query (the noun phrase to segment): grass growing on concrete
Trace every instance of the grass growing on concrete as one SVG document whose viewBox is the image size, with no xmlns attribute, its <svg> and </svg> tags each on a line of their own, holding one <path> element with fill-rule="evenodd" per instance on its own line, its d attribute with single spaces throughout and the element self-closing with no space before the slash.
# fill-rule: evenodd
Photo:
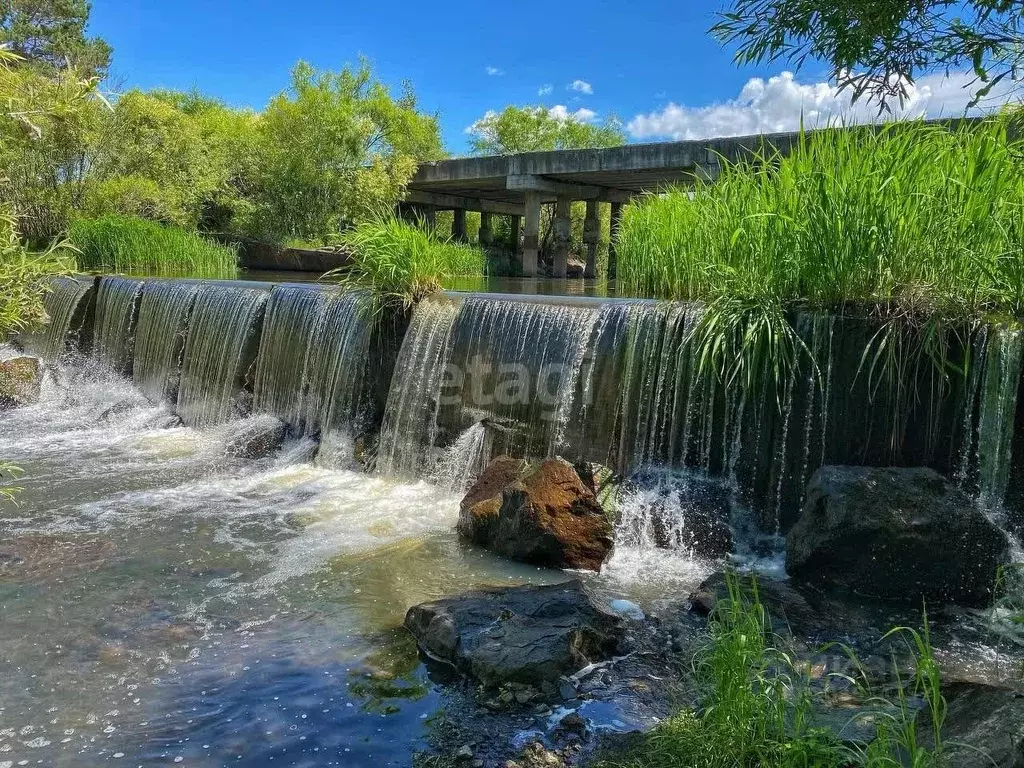
<svg viewBox="0 0 1024 768">
<path fill-rule="evenodd" d="M 884 768 L 912 765 L 921 768 L 941 765 L 941 730 L 945 709 L 938 671 L 927 632 L 898 628 L 888 636 L 904 635 L 916 663 L 913 680 L 898 679 L 896 700 L 870 699 L 879 705 L 875 738 L 867 744 L 844 742 L 830 731 L 815 724 L 815 704 L 821 690 L 813 688 L 805 667 L 788 651 L 784 639 L 772 632 L 767 611 L 760 601 L 756 582 L 731 574 L 727 577 L 728 595 L 718 601 L 712 614 L 708 642 L 695 658 L 694 671 L 700 699 L 700 709 L 682 711 L 618 753 L 600 760 L 598 768 L 834 768 L 839 765 Z M 928 702 L 932 714 L 932 744 L 928 748 L 917 740 L 917 709 L 910 703 L 919 697 Z"/>
<path fill-rule="evenodd" d="M 351 254 L 349 265 L 329 273 L 327 277 L 337 277 L 345 288 L 369 290 L 381 303 L 398 303 L 409 306 L 442 287 L 452 277 L 484 274 L 486 254 L 478 248 L 454 242 L 426 229 L 400 221 L 388 215 L 383 215 L 375 219 L 359 224 L 339 236 L 339 241 Z"/>
<path fill-rule="evenodd" d="M 112 215 L 94 219 L 81 219 L 74 222 L 70 228 L 69 239 L 78 250 L 78 266 L 81 271 L 127 273 L 161 276 L 213 278 L 232 278 L 236 276 L 237 256 L 233 249 L 213 242 L 196 233 L 134 217 Z"/>
<path fill-rule="evenodd" d="M 865 358 L 890 379 L 922 353 L 941 369 L 948 364 L 943 343 L 927 345 L 943 338 L 942 325 L 968 326 L 988 313 L 1024 316 L 1024 143 L 1019 138 L 1020 111 L 950 129 L 917 121 L 878 128 L 834 129 L 803 136 L 794 151 L 784 158 L 768 147 L 724 168 L 718 180 L 647 197 L 625 209 L 617 244 L 619 282 L 626 293 L 706 303 L 708 310 L 690 333 L 702 368 L 730 380 L 777 387 L 806 351 L 790 323 L 793 309 L 821 309 L 880 317 L 886 326 Z M 919 329 L 920 344 L 899 345 L 907 327 Z"/>
</svg>

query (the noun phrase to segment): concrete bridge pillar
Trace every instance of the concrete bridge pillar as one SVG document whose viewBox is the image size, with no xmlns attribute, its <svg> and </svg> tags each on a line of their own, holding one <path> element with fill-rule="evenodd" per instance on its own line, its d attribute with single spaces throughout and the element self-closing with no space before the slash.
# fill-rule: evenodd
<svg viewBox="0 0 1024 768">
<path fill-rule="evenodd" d="M 540 215 L 541 197 L 538 192 L 525 192 L 525 201 L 524 231 L 521 264 L 521 274 L 525 277 L 535 277 L 537 274 L 540 230 Z"/>
<path fill-rule="evenodd" d="M 610 210 L 610 234 L 609 253 L 607 273 L 607 279 L 615 279 L 617 275 L 617 258 L 616 247 L 621 219 L 622 207 L 622 202 L 612 202 Z"/>
<path fill-rule="evenodd" d="M 587 252 L 584 276 L 586 278 L 596 278 L 596 265 L 598 249 L 600 238 L 600 223 L 598 213 L 598 201 L 589 199 L 586 203 L 586 213 L 583 232 L 583 240 L 586 245 Z"/>
<path fill-rule="evenodd" d="M 452 239 L 457 242 L 468 242 L 466 230 L 466 209 L 455 208 L 453 212 L 452 233 Z"/>
<path fill-rule="evenodd" d="M 436 225 L 436 208 L 431 205 L 420 205 L 418 213 L 424 225 L 427 229 L 432 231 Z"/>
<path fill-rule="evenodd" d="M 571 207 L 571 198 L 559 196 L 555 206 L 555 215 L 552 232 L 553 238 L 553 259 L 552 276 L 556 278 L 565 278 L 567 273 L 567 263 L 571 242 L 571 225 L 570 221 Z"/>
<path fill-rule="evenodd" d="M 480 217 L 480 226 L 478 236 L 480 247 L 490 247 L 493 242 L 492 214 L 485 212 L 481 212 Z"/>
</svg>

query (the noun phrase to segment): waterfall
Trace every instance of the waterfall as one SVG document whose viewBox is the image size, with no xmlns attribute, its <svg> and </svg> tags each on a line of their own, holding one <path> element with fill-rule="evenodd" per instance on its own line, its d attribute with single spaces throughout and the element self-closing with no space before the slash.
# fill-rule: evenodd
<svg viewBox="0 0 1024 768">
<path fill-rule="evenodd" d="M 136 279 L 120 277 L 105 277 L 100 280 L 97 295 L 92 354 L 95 361 L 120 374 L 131 375 L 134 355 L 134 334 L 138 315 L 139 301 L 143 291 L 143 282 Z"/>
<path fill-rule="evenodd" d="M 189 319 L 198 289 L 197 283 L 166 280 L 151 280 L 145 284 L 140 305 L 135 336 L 133 379 L 136 386 L 153 402 L 176 402 L 183 355 Z"/>
<path fill-rule="evenodd" d="M 298 434 L 321 437 L 329 454 L 331 444 L 342 444 L 349 440 L 359 405 L 372 328 L 368 315 L 368 297 L 358 293 L 340 293 L 303 286 L 281 285 L 272 289 L 268 300 L 255 376 L 253 410 L 277 415 Z"/>
<path fill-rule="evenodd" d="M 177 401 L 177 412 L 187 425 L 203 427 L 227 421 L 232 415 L 246 410 L 243 397 L 259 338 L 259 331 L 268 292 L 262 287 L 245 287 L 232 283 L 219 284 L 211 283 L 198 286 L 184 351 L 184 361 Z"/>
<path fill-rule="evenodd" d="M 47 325 L 40 330 L 32 333 L 23 334 L 22 343 L 28 351 L 51 363 L 57 362 L 65 355 L 72 341 L 71 336 L 78 331 L 73 325 L 83 301 L 93 288 L 93 282 L 64 277 L 54 278 L 51 284 L 51 289 L 44 298 L 44 304 L 48 319 Z"/>
<path fill-rule="evenodd" d="M 978 447 L 979 495 L 982 504 L 993 509 L 1002 508 L 1009 484 L 1011 465 L 1011 452 L 1016 421 L 1017 397 L 1021 379 L 1023 334 L 1020 329 L 998 325 L 990 327 L 978 421 Z"/>
<path fill-rule="evenodd" d="M 436 413 L 441 397 L 440 391 L 449 357 L 449 343 L 458 311 L 455 303 L 442 299 L 422 301 L 414 313 L 396 362 L 383 420 L 377 463 L 378 470 L 389 476 L 418 476 L 423 469 L 431 466 L 437 455 L 433 447 L 437 430 Z"/>
</svg>

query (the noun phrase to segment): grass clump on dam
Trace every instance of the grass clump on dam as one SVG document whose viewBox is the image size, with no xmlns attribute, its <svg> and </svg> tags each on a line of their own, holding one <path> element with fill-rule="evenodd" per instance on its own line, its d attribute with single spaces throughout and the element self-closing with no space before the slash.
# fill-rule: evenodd
<svg viewBox="0 0 1024 768">
<path fill-rule="evenodd" d="M 947 126 L 917 122 L 858 128 L 837 128 L 802 135 L 791 154 L 784 156 L 767 146 L 739 163 L 724 165 L 717 179 L 647 197 L 625 209 L 617 244 L 620 286 L 626 294 L 704 302 L 708 308 L 692 335 L 701 363 L 730 379 L 780 381 L 806 351 L 791 323 L 793 309 L 816 309 L 877 317 L 884 326 L 870 355 L 896 369 L 900 359 L 923 354 L 945 365 L 946 351 L 942 327 L 970 325 L 987 314 L 1024 316 L 1024 144 L 1019 137 L 1020 110 L 981 121 Z M 900 350 L 897 335 L 912 327 L 920 343 Z"/>
<path fill-rule="evenodd" d="M 768 148 L 751 155 L 746 161 L 724 167 L 717 181 L 696 183 L 691 192 L 681 189 L 647 197 L 624 212 L 618 244 L 619 278 L 630 292 L 673 299 L 704 300 L 726 297 L 777 304 L 799 302 L 833 309 L 848 303 L 864 303 L 897 311 L 965 315 L 994 311 L 1022 314 L 1024 298 L 1024 143 L 1013 135 L 1014 117 L 1010 115 L 952 128 L 920 122 L 865 128 L 839 128 L 803 135 L 793 153 L 783 158 Z"/>
<path fill-rule="evenodd" d="M 337 275 L 346 288 L 367 289 L 382 303 L 398 303 L 409 306 L 442 287 L 445 282 L 455 277 L 483 274 L 485 267 L 485 254 L 481 249 L 445 238 L 433 231 L 401 221 L 389 215 L 382 215 L 356 225 L 339 236 L 339 243 L 351 253 L 349 265 L 328 275 Z"/>
<path fill-rule="evenodd" d="M 213 242 L 194 232 L 135 217 L 109 215 L 93 219 L 78 219 L 70 226 L 69 239 L 77 250 L 78 267 L 81 271 L 127 273 L 174 277 L 226 278 L 235 277 L 237 269 L 237 256 L 233 249 Z"/>
</svg>

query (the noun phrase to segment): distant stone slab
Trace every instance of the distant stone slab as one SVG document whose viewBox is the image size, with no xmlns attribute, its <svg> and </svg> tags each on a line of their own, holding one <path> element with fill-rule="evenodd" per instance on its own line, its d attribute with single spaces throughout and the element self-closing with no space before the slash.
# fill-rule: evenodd
<svg viewBox="0 0 1024 768">
<path fill-rule="evenodd" d="M 0 410 L 23 406 L 37 402 L 40 396 L 41 380 L 41 369 L 40 362 L 36 357 L 20 356 L 0 361 Z"/>
<path fill-rule="evenodd" d="M 826 587 L 836 587 L 883 599 L 957 603 L 981 608 L 990 602 L 998 567 L 1010 560 L 1007 536 L 983 514 L 969 496 L 940 474 L 928 468 L 884 468 L 828 466 L 820 468 L 809 482 L 803 514 L 787 535 L 786 570 L 794 577 Z"/>
<path fill-rule="evenodd" d="M 613 546 L 612 525 L 597 499 L 593 489 L 586 484 L 572 465 L 560 459 L 549 459 L 535 465 L 507 457 L 499 457 L 491 462 L 462 501 L 458 526 L 459 533 L 472 542 L 506 557 L 544 567 L 593 570 L 598 572 Z"/>
<path fill-rule="evenodd" d="M 617 652 L 624 631 L 622 619 L 596 605 L 578 580 L 563 584 L 538 587 L 529 586 L 473 591 L 457 597 L 422 604 L 409 609 L 404 624 L 428 656 L 451 665 L 461 672 L 493 688 L 509 682 L 541 687 L 548 686 L 590 664 L 608 659 Z"/>
</svg>

